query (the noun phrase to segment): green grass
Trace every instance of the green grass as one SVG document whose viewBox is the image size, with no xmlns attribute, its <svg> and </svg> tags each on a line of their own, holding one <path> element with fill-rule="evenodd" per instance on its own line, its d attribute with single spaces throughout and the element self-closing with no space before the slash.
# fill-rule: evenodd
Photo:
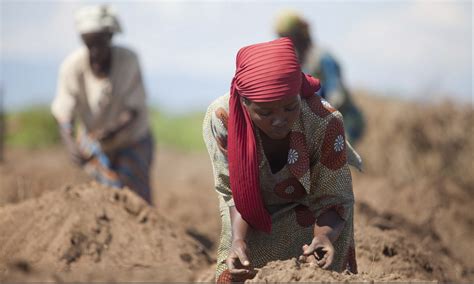
<svg viewBox="0 0 474 284">
<path fill-rule="evenodd" d="M 6 145 L 11 146 L 25 147 L 31 149 L 40 148 L 57 144 L 60 140 L 60 138 L 56 122 L 50 112 L 49 108 L 40 106 L 36 107 L 31 107 L 27 109 L 6 115 Z"/>
<path fill-rule="evenodd" d="M 204 113 L 195 113 L 177 116 L 167 115 L 157 111 L 151 111 L 151 126 L 154 136 L 159 144 L 169 146 L 187 151 L 201 151 L 205 149 L 205 147 L 202 136 L 202 122 L 204 117 Z"/>
<path fill-rule="evenodd" d="M 6 115 L 6 143 L 8 146 L 29 148 L 34 149 L 51 146 L 60 143 L 60 138 L 55 120 L 51 114 L 49 108 L 40 106 L 41 107 L 32 107 Z M 170 115 L 151 109 L 150 114 L 151 129 L 158 144 L 164 145 L 186 151 L 201 151 L 205 149 L 204 143 L 202 139 L 202 121 L 205 113 L 195 113 L 176 116 L 177 115 Z"/>
</svg>

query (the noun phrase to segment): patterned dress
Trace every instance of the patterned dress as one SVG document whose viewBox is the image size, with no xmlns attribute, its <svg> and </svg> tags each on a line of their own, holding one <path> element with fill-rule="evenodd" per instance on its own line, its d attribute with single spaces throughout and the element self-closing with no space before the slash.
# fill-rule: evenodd
<svg viewBox="0 0 474 284">
<path fill-rule="evenodd" d="M 345 221 L 345 225 L 338 240 L 333 244 L 335 248 L 335 257 L 331 269 L 337 271 L 349 270 L 355 273 L 357 272 L 355 257 L 353 230 L 353 196 L 351 174 L 346 159 L 346 147 L 342 117 L 340 113 L 330 106 L 325 100 L 318 96 L 313 96 L 307 99 L 302 99 L 302 110 L 299 118 L 292 127 L 290 134 L 290 147 L 286 165 L 276 173 L 272 173 L 268 160 L 265 156 L 258 131 L 255 131 L 259 164 L 259 171 L 260 188 L 264 203 L 272 218 L 272 230 L 270 234 L 253 230 L 248 231 L 246 240 L 251 264 L 255 267 L 263 267 L 268 261 L 288 259 L 302 255 L 303 244 L 310 244 L 313 238 L 313 226 L 319 215 L 330 209 L 335 210 Z M 229 95 L 225 95 L 214 101 L 209 107 L 204 120 L 203 135 L 212 163 L 216 190 L 218 194 L 222 227 L 217 259 L 216 280 L 221 283 L 231 278 L 225 261 L 231 248 L 232 232 L 229 208 L 234 205 L 229 179 L 227 156 L 227 130 Z"/>
</svg>

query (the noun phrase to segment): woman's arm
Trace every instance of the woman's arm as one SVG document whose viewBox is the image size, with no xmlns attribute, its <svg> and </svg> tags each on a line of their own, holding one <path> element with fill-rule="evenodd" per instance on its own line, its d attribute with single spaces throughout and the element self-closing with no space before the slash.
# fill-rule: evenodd
<svg viewBox="0 0 474 284">
<path fill-rule="evenodd" d="M 324 213 L 320 215 L 316 222 L 314 226 L 314 237 L 325 235 L 333 244 L 337 240 L 341 232 L 344 227 L 345 221 L 333 210 L 329 210 Z"/>
<path fill-rule="evenodd" d="M 326 131 L 322 132 L 321 144 L 319 152 L 311 169 L 311 180 L 315 187 L 312 193 L 308 197 L 311 211 L 315 214 L 316 220 L 313 231 L 314 235 L 311 244 L 303 246 L 303 257 L 308 261 L 316 262 L 317 264 L 326 269 L 331 267 L 336 270 L 344 269 L 344 256 L 347 255 L 353 244 L 352 227 L 353 229 L 352 219 L 354 199 L 352 189 L 351 175 L 347 163 L 346 153 L 343 145 L 343 149 L 334 147 L 339 137 L 344 137 L 344 131 L 342 117 L 339 112 L 334 112 L 324 118 L 327 122 Z M 334 251 L 336 246 L 339 251 Z M 337 256 L 337 262 L 334 261 Z"/>
<path fill-rule="evenodd" d="M 303 245 L 303 256 L 299 259 L 308 262 L 315 262 L 324 269 L 328 269 L 334 260 L 335 250 L 333 244 L 338 239 L 341 232 L 344 227 L 345 221 L 337 214 L 335 210 L 328 210 L 320 215 L 314 225 L 314 236 L 310 245 Z"/>
<path fill-rule="evenodd" d="M 242 280 L 250 278 L 256 273 L 251 269 L 250 264 L 248 257 L 247 245 L 245 240 L 249 226 L 247 222 L 243 219 L 241 215 L 238 211 L 235 206 L 229 207 L 231 221 L 232 231 L 232 245 L 227 258 L 226 263 L 231 274 L 237 277 Z"/>
<path fill-rule="evenodd" d="M 241 215 L 238 211 L 235 206 L 231 206 L 230 208 L 229 206 L 231 220 L 232 232 L 232 239 L 233 241 L 237 240 L 241 240 L 245 241 L 248 229 L 248 223 L 243 219 Z"/>
<path fill-rule="evenodd" d="M 203 137 L 210 156 L 213 168 L 215 187 L 216 191 L 222 199 L 226 206 L 220 210 L 229 210 L 232 238 L 231 247 L 227 256 L 226 263 L 233 280 L 239 282 L 243 282 L 256 273 L 251 269 L 248 257 L 247 245 L 245 241 L 249 227 L 248 223 L 244 220 L 238 211 L 235 206 L 230 187 L 228 170 L 227 153 L 227 113 L 224 108 L 212 104 L 208 109 L 203 124 Z"/>
</svg>

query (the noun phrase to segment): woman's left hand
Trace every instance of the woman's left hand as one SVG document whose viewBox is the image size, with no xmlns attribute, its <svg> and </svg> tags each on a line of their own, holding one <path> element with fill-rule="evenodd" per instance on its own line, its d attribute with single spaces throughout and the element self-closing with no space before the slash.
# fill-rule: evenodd
<svg viewBox="0 0 474 284">
<path fill-rule="evenodd" d="M 329 268 L 333 261 L 335 252 L 332 244 L 328 237 L 324 234 L 321 234 L 314 237 L 310 245 L 306 245 L 306 244 L 302 247 L 303 251 L 303 255 L 299 259 L 305 262 L 312 262 L 325 269 Z"/>
</svg>

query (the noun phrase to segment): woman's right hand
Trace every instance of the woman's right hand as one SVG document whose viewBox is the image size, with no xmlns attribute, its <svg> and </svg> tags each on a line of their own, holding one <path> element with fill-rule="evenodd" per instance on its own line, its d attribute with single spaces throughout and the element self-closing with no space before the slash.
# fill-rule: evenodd
<svg viewBox="0 0 474 284">
<path fill-rule="evenodd" d="M 86 163 L 88 159 L 83 155 L 73 137 L 72 136 L 70 129 L 68 129 L 61 127 L 60 130 L 60 134 L 64 144 L 71 159 L 74 163 L 80 166 L 82 166 Z"/>
<path fill-rule="evenodd" d="M 228 267 L 229 271 L 235 280 L 243 280 L 253 278 L 255 275 L 255 271 L 251 267 L 250 262 L 248 258 L 248 252 L 247 245 L 244 240 L 233 240 L 229 255 L 226 260 L 226 263 Z"/>
</svg>

